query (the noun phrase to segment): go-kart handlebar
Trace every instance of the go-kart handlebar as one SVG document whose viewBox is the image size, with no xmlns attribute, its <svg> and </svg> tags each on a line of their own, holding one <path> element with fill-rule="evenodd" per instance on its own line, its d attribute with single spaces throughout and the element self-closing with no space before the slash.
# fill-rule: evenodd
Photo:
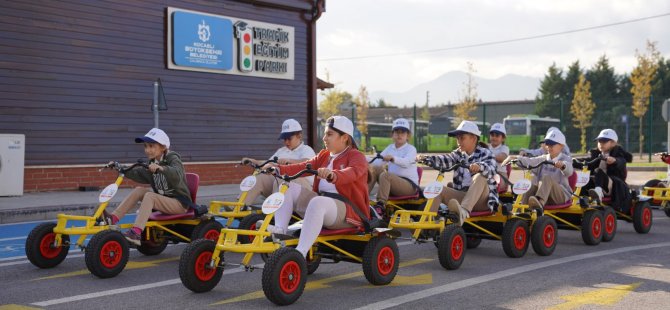
<svg viewBox="0 0 670 310">
<path fill-rule="evenodd" d="M 381 152 L 380 152 L 376 150 L 376 146 L 373 146 L 372 149 L 375 154 L 376 152 L 376 156 L 371 159 L 368 163 L 371 164 L 377 159 L 382 159 L 383 161 L 383 156 L 381 156 Z"/>
<path fill-rule="evenodd" d="M 538 164 L 533 166 L 529 165 L 527 166 L 523 164 L 517 159 L 513 159 L 506 163 L 505 166 L 509 165 L 513 163 L 517 165 L 519 167 L 526 170 L 530 170 L 535 169 L 543 165 L 551 165 L 551 166 L 555 165 L 555 163 L 551 161 L 546 160 Z"/>
<path fill-rule="evenodd" d="M 312 170 L 311 164 L 306 164 L 306 169 L 302 170 L 295 174 L 290 176 L 286 174 L 282 175 L 278 175 L 277 178 L 281 179 L 287 182 L 297 179 L 301 177 L 305 174 L 309 174 L 318 175 L 318 171 L 313 169 Z M 273 167 L 269 167 L 269 168 L 265 170 L 265 173 L 276 174 L 274 173 L 278 170 L 277 169 Z"/>
<path fill-rule="evenodd" d="M 255 169 L 259 169 L 269 163 L 278 163 L 278 158 L 279 157 L 275 156 L 274 157 L 260 164 L 256 165 L 255 163 L 248 159 L 242 160 L 241 164 L 244 165 L 248 165 L 254 168 Z"/>
<path fill-rule="evenodd" d="M 107 164 L 102 167 L 102 168 L 98 170 L 101 171 L 104 169 L 111 169 L 116 170 L 120 173 L 125 173 L 135 168 L 136 167 L 142 167 L 147 169 L 150 167 L 142 160 L 138 160 L 138 161 L 130 166 L 127 167 L 122 165 L 118 162 L 115 161 Z"/>
<path fill-rule="evenodd" d="M 588 160 L 588 158 L 573 158 L 573 162 L 580 164 L 587 165 L 587 166 L 592 164 L 600 160 L 604 160 L 604 156 L 602 154 L 591 160 Z"/>
<path fill-rule="evenodd" d="M 449 167 L 443 168 L 438 166 L 437 163 L 427 158 L 423 158 L 425 159 L 419 161 L 418 163 L 419 163 L 432 168 L 440 172 L 441 173 L 452 171 L 458 168 L 464 168 L 468 169 L 469 165 L 464 161 L 462 161 L 453 165 Z"/>
</svg>

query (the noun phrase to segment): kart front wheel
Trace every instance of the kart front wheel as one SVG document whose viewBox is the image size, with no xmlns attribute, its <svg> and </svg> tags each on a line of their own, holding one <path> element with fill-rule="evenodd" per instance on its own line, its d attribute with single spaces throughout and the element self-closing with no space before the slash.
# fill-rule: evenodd
<svg viewBox="0 0 670 310">
<path fill-rule="evenodd" d="M 207 239 L 198 239 L 189 244 L 182 253 L 179 264 L 179 275 L 182 283 L 185 287 L 194 292 L 199 293 L 210 291 L 218 284 L 222 276 L 223 271 L 223 267 L 217 266 L 211 266 L 212 257 L 215 247 L 215 242 Z M 221 252 L 220 261 L 223 262 L 223 252 Z"/>
<path fill-rule="evenodd" d="M 217 241 L 221 230 L 223 227 L 223 225 L 217 221 L 213 219 L 205 220 L 196 225 L 192 232 L 191 237 L 191 242 L 200 239 L 204 239 L 211 240 L 215 242 Z"/>
<path fill-rule="evenodd" d="M 604 227 L 603 231 L 602 242 L 608 242 L 614 239 L 617 229 L 617 221 L 616 212 L 610 207 L 606 207 L 603 211 L 603 219 Z"/>
<path fill-rule="evenodd" d="M 653 223 L 653 218 L 651 209 L 649 203 L 650 202 L 638 202 L 635 206 L 633 217 L 633 222 L 635 231 L 641 234 L 645 234 L 649 232 Z"/>
<path fill-rule="evenodd" d="M 257 222 L 265 218 L 265 214 L 260 214 L 252 213 L 242 218 L 239 222 L 238 229 L 243 230 L 256 230 L 260 227 L 257 227 Z M 243 244 L 248 244 L 253 242 L 255 236 L 250 235 L 238 234 L 238 241 Z"/>
<path fill-rule="evenodd" d="M 541 256 L 549 256 L 554 252 L 557 242 L 557 224 L 554 219 L 547 216 L 539 216 L 532 227 L 531 234 L 531 243 L 535 253 Z"/>
<path fill-rule="evenodd" d="M 91 239 L 86 247 L 85 254 L 85 260 L 88 270 L 93 274 L 101 278 L 110 278 L 119 274 L 125 267 L 128 261 L 129 253 L 128 242 L 120 232 L 111 230 L 104 230 L 95 234 Z"/>
<path fill-rule="evenodd" d="M 389 238 L 382 236 L 378 236 L 369 240 L 363 252 L 363 268 L 364 274 L 369 283 L 376 285 L 385 285 L 390 283 L 394 278 L 398 270 L 399 260 L 399 251 L 396 242 Z"/>
<path fill-rule="evenodd" d="M 449 270 L 458 269 L 464 260 L 467 243 L 464 230 L 460 226 L 453 224 L 446 226 L 441 233 L 437 243 L 438 245 L 438 256 L 441 266 Z"/>
<path fill-rule="evenodd" d="M 149 233 L 149 229 L 145 229 L 142 233 L 141 242 L 140 246 L 137 247 L 138 252 L 148 256 L 158 255 L 163 252 L 166 248 L 168 244 L 168 238 L 164 235 L 165 233 L 163 230 L 155 228 L 153 229 L 149 238 L 147 238 L 147 233 Z"/>
<path fill-rule="evenodd" d="M 528 223 L 524 220 L 517 218 L 513 218 L 504 225 L 502 239 L 503 250 L 508 257 L 517 258 L 524 256 L 528 248 L 529 239 L 529 230 Z"/>
<path fill-rule="evenodd" d="M 40 268 L 52 268 L 60 264 L 65 258 L 69 251 L 69 235 L 61 235 L 61 246 L 54 246 L 56 235 L 53 231 L 57 224 L 53 223 L 42 223 L 34 228 L 27 237 L 25 247 L 26 256 L 32 264 Z"/>
<path fill-rule="evenodd" d="M 263 290 L 266 298 L 277 305 L 286 305 L 293 304 L 302 294 L 304 290 L 306 282 L 307 269 L 305 260 L 302 254 L 294 248 L 288 247 L 283 247 L 269 255 L 268 260 L 263 270 L 262 281 Z"/>
<path fill-rule="evenodd" d="M 482 240 L 481 238 L 473 237 L 467 237 L 466 240 L 466 245 L 467 249 L 474 249 L 478 247 L 481 244 Z"/>
<path fill-rule="evenodd" d="M 603 231 L 603 216 L 601 211 L 597 210 L 589 210 L 584 213 L 582 218 L 581 231 L 582 238 L 585 244 L 590 245 L 596 245 L 600 243 L 602 239 Z"/>
</svg>

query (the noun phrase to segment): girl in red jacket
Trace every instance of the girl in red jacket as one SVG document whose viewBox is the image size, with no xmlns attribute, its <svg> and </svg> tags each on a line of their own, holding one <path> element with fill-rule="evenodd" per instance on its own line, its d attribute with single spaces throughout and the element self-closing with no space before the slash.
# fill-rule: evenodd
<svg viewBox="0 0 670 310">
<path fill-rule="evenodd" d="M 368 220 L 370 216 L 367 183 L 367 159 L 358 149 L 353 138 L 353 123 L 344 116 L 333 116 L 328 119 L 323 140 L 325 147 L 317 156 L 303 163 L 276 166 L 281 174 L 293 175 L 302 170 L 309 164 L 319 172 L 311 189 L 295 183 L 290 184 L 289 188 L 285 194 L 285 199 L 281 208 L 275 212 L 275 226 L 269 226 L 268 230 L 276 234 L 286 234 L 290 218 L 294 211 L 303 216 L 304 220 L 297 249 L 305 256 L 313 244 L 322 228 L 337 229 L 354 227 L 363 228 L 364 222 Z M 358 215 L 363 215 L 365 219 Z"/>
</svg>

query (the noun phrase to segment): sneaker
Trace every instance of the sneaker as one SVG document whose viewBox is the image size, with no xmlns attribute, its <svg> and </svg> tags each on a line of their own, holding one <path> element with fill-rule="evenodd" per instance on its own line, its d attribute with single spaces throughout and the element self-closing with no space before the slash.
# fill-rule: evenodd
<svg viewBox="0 0 670 310">
<path fill-rule="evenodd" d="M 458 201 L 454 199 L 450 199 L 447 205 L 448 210 L 452 213 L 456 214 L 458 216 L 459 220 L 459 226 L 463 225 L 465 219 L 469 218 L 469 213 L 466 209 L 462 207 Z"/>
<path fill-rule="evenodd" d="M 385 203 L 382 201 L 378 201 L 376 204 L 370 207 L 372 213 L 371 215 L 379 219 L 384 219 L 386 213 L 385 210 Z"/>
<path fill-rule="evenodd" d="M 103 209 L 103 213 L 97 220 L 98 223 L 104 223 L 104 225 L 114 225 L 118 222 L 118 218 L 110 213 L 105 209 L 104 211 Z"/>
<path fill-rule="evenodd" d="M 601 187 L 595 187 L 594 189 L 590 189 L 589 191 L 589 195 L 593 202 L 594 201 L 595 201 L 600 204 L 602 201 L 603 195 L 603 191 Z"/>
<path fill-rule="evenodd" d="M 131 228 L 123 233 L 123 235 L 129 242 L 130 243 L 136 246 L 140 246 L 141 244 L 141 235 L 136 232 L 135 229 Z"/>
<path fill-rule="evenodd" d="M 531 210 L 539 210 L 543 209 L 543 205 L 542 204 L 537 197 L 533 196 L 531 196 L 528 200 L 528 205 Z"/>
<path fill-rule="evenodd" d="M 280 229 L 280 228 L 275 226 L 271 224 L 270 223 L 267 227 L 267 231 L 273 234 L 287 235 L 287 231 L 285 230 Z M 258 220 L 256 223 L 256 229 L 259 229 L 263 224 L 264 220 Z"/>
</svg>

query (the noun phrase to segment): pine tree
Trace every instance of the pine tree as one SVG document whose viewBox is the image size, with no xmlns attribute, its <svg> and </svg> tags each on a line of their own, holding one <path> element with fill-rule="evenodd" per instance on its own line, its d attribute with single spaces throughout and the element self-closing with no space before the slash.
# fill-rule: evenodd
<svg viewBox="0 0 670 310">
<path fill-rule="evenodd" d="M 591 126 L 591 118 L 595 110 L 596 105 L 591 101 L 590 82 L 586 81 L 584 75 L 580 75 L 578 83 L 575 86 L 574 97 L 571 104 L 570 111 L 574 118 L 574 127 L 579 129 L 581 132 L 580 141 L 582 153 L 586 151 L 587 144 L 586 143 L 586 129 Z"/>
<path fill-rule="evenodd" d="M 547 73 L 542 80 L 540 86 L 539 93 L 535 100 L 535 113 L 541 116 L 547 116 L 556 118 L 560 117 L 560 112 L 558 108 L 560 106 L 561 94 L 562 96 L 564 86 L 563 73 L 562 69 L 558 68 L 554 62 L 549 68 Z"/>
</svg>

